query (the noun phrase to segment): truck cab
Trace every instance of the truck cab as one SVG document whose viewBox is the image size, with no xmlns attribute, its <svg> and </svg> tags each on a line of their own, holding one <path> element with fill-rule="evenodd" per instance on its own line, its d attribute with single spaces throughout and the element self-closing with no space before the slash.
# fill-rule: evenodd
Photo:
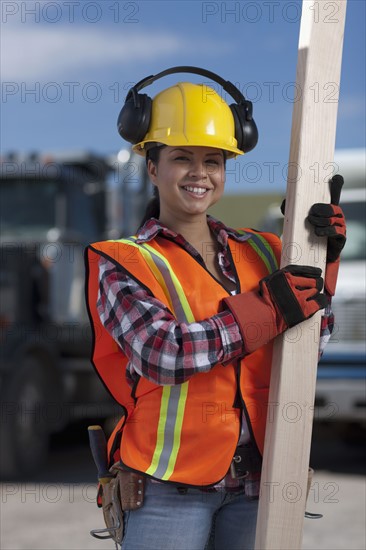
<svg viewBox="0 0 366 550">
<path fill-rule="evenodd" d="M 27 476 L 38 471 L 46 459 L 50 435 L 83 418 L 106 418 L 117 413 L 116 406 L 93 371 L 90 364 L 91 332 L 85 304 L 84 289 L 85 271 L 83 258 L 85 246 L 90 242 L 124 236 L 135 232 L 149 196 L 149 187 L 143 160 L 127 151 L 121 151 L 116 155 L 104 157 L 88 153 L 60 153 L 53 155 L 9 155 L 1 158 L 0 167 L 1 260 L 0 275 L 0 336 L 1 344 L 0 389 L 2 408 L 0 427 L 0 475 L 7 478 Z"/>
</svg>

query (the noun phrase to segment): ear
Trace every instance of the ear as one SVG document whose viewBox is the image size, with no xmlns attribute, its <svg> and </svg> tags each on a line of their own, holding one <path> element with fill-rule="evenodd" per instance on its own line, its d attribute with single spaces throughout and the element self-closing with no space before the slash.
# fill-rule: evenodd
<svg viewBox="0 0 366 550">
<path fill-rule="evenodd" d="M 157 165 L 154 163 L 149 159 L 147 165 L 147 171 L 150 179 L 154 185 L 156 185 L 157 173 Z"/>
</svg>

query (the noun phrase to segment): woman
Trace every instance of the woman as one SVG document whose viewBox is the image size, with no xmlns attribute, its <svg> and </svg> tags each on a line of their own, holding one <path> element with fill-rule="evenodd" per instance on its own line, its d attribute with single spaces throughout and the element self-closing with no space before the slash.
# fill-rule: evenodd
<svg viewBox="0 0 366 550">
<path fill-rule="evenodd" d="M 125 512 L 122 549 L 248 549 L 254 547 L 260 468 L 263 449 L 273 338 L 327 306 L 330 298 L 320 292 L 323 286 L 320 269 L 304 266 L 289 266 L 279 270 L 280 240 L 274 235 L 248 230 L 234 230 L 207 215 L 207 210 L 220 199 L 224 190 L 226 160 L 247 150 L 238 136 L 237 114 L 212 89 L 191 83 L 178 83 L 155 96 L 147 129 L 133 149 L 146 156 L 148 174 L 154 186 L 155 195 L 137 235 L 131 238 L 94 244 L 89 249 L 89 308 L 95 335 L 94 364 L 115 398 L 123 405 L 125 414 L 109 440 L 110 463 L 119 462 L 125 470 L 137 473 L 146 483 L 144 502 Z M 344 236 L 344 222 L 339 207 L 324 205 L 311 213 L 310 220 L 316 227 L 326 224 L 340 237 Z M 334 268 L 330 279 L 324 282 L 334 294 L 336 275 Z M 330 334 L 326 315 L 322 334 Z"/>
</svg>

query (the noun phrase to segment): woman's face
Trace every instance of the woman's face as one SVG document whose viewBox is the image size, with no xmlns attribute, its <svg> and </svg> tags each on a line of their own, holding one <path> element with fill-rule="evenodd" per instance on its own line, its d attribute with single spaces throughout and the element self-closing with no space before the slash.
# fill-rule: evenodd
<svg viewBox="0 0 366 550">
<path fill-rule="evenodd" d="M 217 202 L 223 194 L 225 179 L 225 164 L 222 150 L 210 147 L 192 146 L 193 147 L 183 146 L 178 147 L 166 146 L 161 149 L 159 160 L 156 165 L 149 161 L 148 166 L 149 175 L 154 185 L 158 186 L 160 199 L 160 220 L 166 220 L 174 216 L 185 220 L 192 216 L 205 215 L 208 208 Z"/>
</svg>

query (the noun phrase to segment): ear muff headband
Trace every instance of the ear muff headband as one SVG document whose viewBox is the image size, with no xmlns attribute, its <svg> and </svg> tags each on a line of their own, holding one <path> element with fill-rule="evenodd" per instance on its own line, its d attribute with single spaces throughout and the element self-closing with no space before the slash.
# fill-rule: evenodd
<svg viewBox="0 0 366 550">
<path fill-rule="evenodd" d="M 220 84 L 223 88 L 237 103 L 229 105 L 234 118 L 235 130 L 235 137 L 237 141 L 237 147 L 245 153 L 250 151 L 256 146 L 258 139 L 258 130 L 252 115 L 253 111 L 253 106 L 251 101 L 245 99 L 244 95 L 240 91 L 233 83 L 225 80 L 215 73 L 201 68 L 190 66 L 176 66 L 160 72 L 155 75 L 151 75 L 142 79 L 128 91 L 124 105 L 119 115 L 117 125 L 120 136 L 127 141 L 133 144 L 138 143 L 143 140 L 149 129 L 151 117 L 152 101 L 148 95 L 137 93 L 142 89 L 150 85 L 157 80 L 171 74 L 182 73 L 188 73 L 195 74 L 206 77 Z"/>
</svg>

